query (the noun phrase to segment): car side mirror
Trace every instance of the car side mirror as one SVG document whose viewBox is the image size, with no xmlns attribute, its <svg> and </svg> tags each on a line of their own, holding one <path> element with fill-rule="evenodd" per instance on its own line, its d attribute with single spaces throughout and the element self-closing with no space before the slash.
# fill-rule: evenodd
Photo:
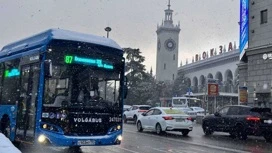
<svg viewBox="0 0 272 153">
<path fill-rule="evenodd" d="M 45 77 L 52 77 L 52 72 L 53 74 L 52 70 L 53 72 L 52 67 L 52 61 L 50 60 L 45 60 L 44 63 L 44 73 Z"/>
<path fill-rule="evenodd" d="M 142 116 L 146 116 L 146 113 L 142 113 Z"/>
<path fill-rule="evenodd" d="M 220 115 L 220 113 L 216 112 L 215 111 L 214 115 L 219 117 Z"/>
</svg>

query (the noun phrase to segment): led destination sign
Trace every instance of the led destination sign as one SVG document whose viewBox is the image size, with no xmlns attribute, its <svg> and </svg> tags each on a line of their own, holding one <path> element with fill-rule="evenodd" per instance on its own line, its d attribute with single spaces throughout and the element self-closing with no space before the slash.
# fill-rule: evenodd
<svg viewBox="0 0 272 153">
<path fill-rule="evenodd" d="M 83 64 L 96 66 L 100 68 L 109 69 L 114 69 L 114 66 L 111 64 L 105 63 L 103 60 L 99 59 L 89 58 L 74 56 L 70 56 L 66 55 L 64 59 L 66 64 Z"/>
<path fill-rule="evenodd" d="M 8 71 L 10 70 L 5 70 L 5 77 L 7 78 L 11 77 L 18 76 L 20 75 L 20 71 L 17 69 L 11 69 L 13 70 Z"/>
</svg>

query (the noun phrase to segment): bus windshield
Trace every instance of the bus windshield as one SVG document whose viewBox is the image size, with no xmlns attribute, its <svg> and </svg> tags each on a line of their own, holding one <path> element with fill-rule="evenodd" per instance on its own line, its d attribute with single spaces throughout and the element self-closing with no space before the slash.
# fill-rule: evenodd
<svg viewBox="0 0 272 153">
<path fill-rule="evenodd" d="M 176 105 L 186 105 L 186 99 L 173 99 L 173 104 Z"/>
<path fill-rule="evenodd" d="M 120 97 L 119 92 L 121 91 L 120 88 L 121 70 L 118 66 L 121 62 L 121 60 L 117 61 L 110 61 L 110 59 L 103 59 L 96 56 L 90 55 L 84 55 L 66 52 L 64 54 L 60 54 L 54 58 L 54 56 L 50 56 L 53 64 L 53 76 L 45 79 L 44 106 L 49 107 L 60 107 L 64 106 L 75 107 L 87 107 L 112 108 L 121 107 L 120 101 Z"/>
<path fill-rule="evenodd" d="M 199 99 L 188 99 L 188 106 L 191 107 L 202 107 L 201 100 Z"/>
</svg>

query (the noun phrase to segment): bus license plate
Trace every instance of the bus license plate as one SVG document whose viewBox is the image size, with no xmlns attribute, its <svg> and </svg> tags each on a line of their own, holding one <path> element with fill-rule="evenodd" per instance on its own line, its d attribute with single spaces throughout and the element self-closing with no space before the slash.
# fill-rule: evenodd
<svg viewBox="0 0 272 153">
<path fill-rule="evenodd" d="M 93 140 L 79 140 L 77 143 L 77 145 L 95 145 L 95 141 Z"/>
<path fill-rule="evenodd" d="M 177 122 L 183 122 L 185 120 L 181 118 L 177 118 L 176 121 Z"/>
</svg>

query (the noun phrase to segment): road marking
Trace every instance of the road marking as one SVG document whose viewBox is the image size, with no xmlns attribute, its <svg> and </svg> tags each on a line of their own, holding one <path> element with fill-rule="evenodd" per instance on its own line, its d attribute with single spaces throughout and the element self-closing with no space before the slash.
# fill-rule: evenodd
<svg viewBox="0 0 272 153">
<path fill-rule="evenodd" d="M 178 142 L 182 142 L 187 144 L 199 146 L 209 148 L 220 150 L 228 151 L 232 152 L 245 153 L 251 153 L 251 152 L 240 150 L 228 148 L 216 146 L 211 145 L 207 144 L 202 144 L 194 142 L 190 142 L 182 140 L 178 140 L 170 138 L 165 138 L 164 136 L 164 139 Z M 138 134 L 154 137 L 158 138 L 162 138 L 162 137 L 149 134 L 142 133 L 130 131 L 124 130 L 123 131 L 130 133 Z"/>
<path fill-rule="evenodd" d="M 205 150 L 196 148 L 194 147 L 190 147 L 190 149 L 194 150 L 200 152 L 198 151 L 203 152 L 207 152 Z"/>
<path fill-rule="evenodd" d="M 161 152 L 169 153 L 169 151 L 166 151 L 154 148 L 150 147 L 151 149 Z"/>
<path fill-rule="evenodd" d="M 141 153 L 139 152 L 138 152 L 128 149 L 118 146 L 115 146 L 115 148 L 124 149 L 122 150 L 128 151 L 134 153 Z"/>
</svg>

